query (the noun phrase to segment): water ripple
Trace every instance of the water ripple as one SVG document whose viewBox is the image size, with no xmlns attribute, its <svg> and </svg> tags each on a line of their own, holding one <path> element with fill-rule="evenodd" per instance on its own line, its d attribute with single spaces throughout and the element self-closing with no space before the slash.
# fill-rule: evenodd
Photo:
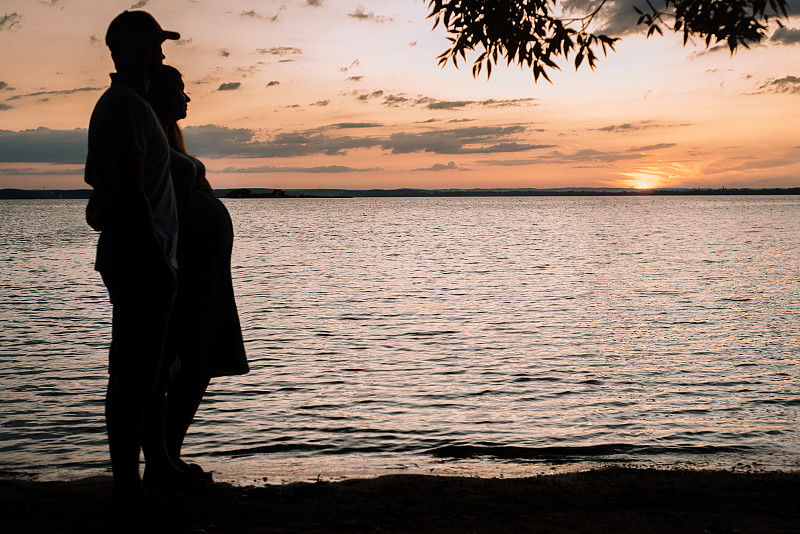
<svg viewBox="0 0 800 534">
<path fill-rule="evenodd" d="M 800 465 L 800 375 L 797 358 L 800 336 L 797 271 L 800 261 L 797 197 L 560 198 L 227 200 L 237 233 L 232 269 L 252 373 L 214 381 L 187 440 L 187 456 L 208 461 L 223 474 L 247 465 L 248 475 L 284 468 L 301 457 L 317 466 L 332 462 L 373 462 L 394 466 L 468 460 L 549 463 L 717 459 L 728 466 L 744 461 L 776 468 Z M 96 236 L 84 225 L 81 201 L 0 201 L 0 319 L 2 323 L 0 442 L 3 469 L 75 475 L 108 468 L 102 410 L 111 309 L 98 275 L 91 270 Z"/>
</svg>

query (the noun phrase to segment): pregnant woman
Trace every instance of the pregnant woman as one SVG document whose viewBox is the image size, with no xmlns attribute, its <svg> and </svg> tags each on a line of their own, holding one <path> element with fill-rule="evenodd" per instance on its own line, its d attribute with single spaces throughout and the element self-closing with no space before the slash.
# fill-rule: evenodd
<svg viewBox="0 0 800 534">
<path fill-rule="evenodd" d="M 168 350 L 176 357 L 167 393 L 167 414 L 166 429 L 167 451 L 177 467 L 201 480 L 210 481 L 212 477 L 195 464 L 188 464 L 181 459 L 182 443 L 212 377 L 246 374 L 249 369 L 245 354 L 239 319 L 234 296 L 230 268 L 233 234 L 232 222 L 226 207 L 215 195 L 205 175 L 205 167 L 199 160 L 187 154 L 178 121 L 186 117 L 189 98 L 185 93 L 181 73 L 173 67 L 164 66 L 152 82 L 148 92 L 148 98 L 162 125 L 170 145 L 171 171 L 178 209 L 179 228 L 177 258 L 178 266 L 178 291 L 169 335 Z"/>
</svg>

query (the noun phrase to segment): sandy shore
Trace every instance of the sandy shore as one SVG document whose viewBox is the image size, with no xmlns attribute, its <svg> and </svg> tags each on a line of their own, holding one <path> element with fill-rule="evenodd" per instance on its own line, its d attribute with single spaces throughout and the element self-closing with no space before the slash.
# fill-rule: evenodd
<svg viewBox="0 0 800 534">
<path fill-rule="evenodd" d="M 488 479 L 403 475 L 330 483 L 296 484 L 258 488 L 215 484 L 198 496 L 184 498 L 180 510 L 160 528 L 146 527 L 146 532 L 208 533 L 315 532 L 500 533 L 527 532 L 548 533 L 800 533 L 800 473 L 738 473 L 714 471 L 666 471 L 616 468 L 523 479 Z M 0 479 L 0 530 L 10 533 L 77 533 L 116 532 L 110 507 L 110 479 L 103 477 L 70 482 L 34 482 Z"/>
</svg>

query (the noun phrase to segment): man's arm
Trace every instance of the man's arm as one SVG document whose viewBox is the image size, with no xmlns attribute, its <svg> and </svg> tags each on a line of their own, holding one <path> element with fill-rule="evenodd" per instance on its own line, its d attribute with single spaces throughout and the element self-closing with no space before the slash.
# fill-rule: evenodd
<svg viewBox="0 0 800 534">
<path fill-rule="evenodd" d="M 93 229 L 97 231 L 102 231 L 104 226 L 105 219 L 102 212 L 103 208 L 97 192 L 93 191 L 88 201 L 85 211 L 85 216 L 87 224 Z"/>
<path fill-rule="evenodd" d="M 130 247 L 130 258 L 132 263 L 143 269 L 170 274 L 175 272 L 166 255 L 162 241 L 157 231 L 150 203 L 144 187 L 145 173 L 144 159 L 135 156 L 118 154 L 114 159 L 115 181 L 118 187 L 120 213 L 112 215 L 118 225 L 118 229 Z"/>
</svg>

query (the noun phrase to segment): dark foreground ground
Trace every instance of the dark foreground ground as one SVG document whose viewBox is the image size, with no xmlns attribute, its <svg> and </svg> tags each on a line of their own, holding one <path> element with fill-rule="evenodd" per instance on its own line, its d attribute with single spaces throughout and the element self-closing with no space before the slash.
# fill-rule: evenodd
<svg viewBox="0 0 800 534">
<path fill-rule="evenodd" d="M 184 499 L 181 512 L 157 527 L 147 523 L 137 529 L 144 532 L 209 533 L 314 532 L 496 533 L 800 533 L 800 473 L 741 473 L 679 470 L 607 469 L 595 471 L 524 479 L 484 479 L 403 475 L 330 483 L 297 484 L 259 488 L 214 484 L 201 495 Z M 0 479 L 0 531 L 7 533 L 88 533 L 125 531 L 111 514 L 109 478 L 96 478 L 79 481 L 43 483 Z"/>
</svg>

